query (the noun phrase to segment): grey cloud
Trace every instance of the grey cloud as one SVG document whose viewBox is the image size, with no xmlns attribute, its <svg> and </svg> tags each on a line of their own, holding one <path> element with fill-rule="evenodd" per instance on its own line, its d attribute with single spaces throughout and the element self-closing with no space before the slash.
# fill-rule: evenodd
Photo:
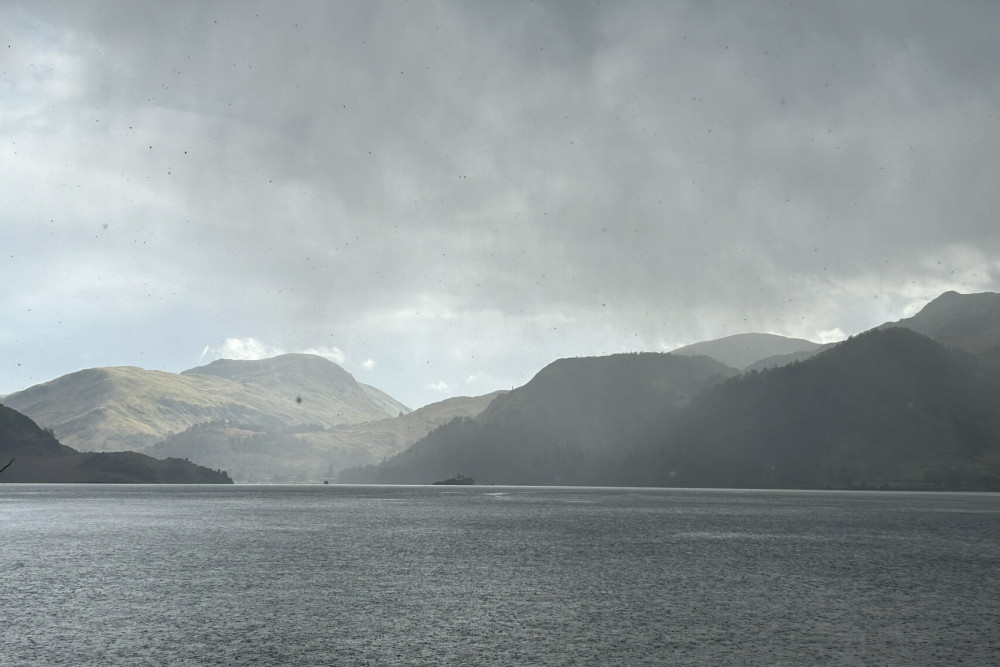
<svg viewBox="0 0 1000 667">
<path fill-rule="evenodd" d="M 345 350 L 345 366 L 375 358 L 370 378 L 418 388 L 474 375 L 497 380 L 522 377 L 552 356 L 662 347 L 754 328 L 808 337 L 839 326 L 848 334 L 891 318 L 941 289 L 996 289 L 996 233 L 1000 80 L 993 67 L 1000 53 L 991 32 L 1000 12 L 992 3 L 828 3 L 786 7 L 763 3 L 527 3 L 125 3 L 41 3 L 19 8 L 7 50 L 31 59 L 47 53 L 46 71 L 27 73 L 28 61 L 16 62 L 18 123 L 6 133 L 19 149 L 11 168 L 37 175 L 32 190 L 0 212 L 21 222 L 3 275 L 43 306 L 53 275 L 114 276 L 114 289 L 75 291 L 76 306 L 49 304 L 95 338 L 118 323 L 117 304 L 125 302 L 139 329 L 178 331 L 172 350 L 144 353 L 170 367 L 228 338 L 253 338 L 286 350 L 333 346 Z M 11 320 L 12 340 L 56 340 L 49 326 Z M 427 305 L 438 314 L 386 319 L 385 313 L 416 312 Z M 450 351 L 488 349 L 474 363 Z M 415 389 L 402 399 L 417 404 L 428 397 Z"/>
</svg>

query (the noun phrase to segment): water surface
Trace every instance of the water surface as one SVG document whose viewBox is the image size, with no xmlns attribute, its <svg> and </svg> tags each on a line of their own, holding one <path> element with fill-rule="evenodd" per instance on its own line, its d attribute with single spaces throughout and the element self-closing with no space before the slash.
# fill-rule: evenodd
<svg viewBox="0 0 1000 667">
<path fill-rule="evenodd" d="M 486 487 L 158 486 L 0 485 L 0 575 L 4 637 L 0 665 L 146 664 L 420 665 L 533 664 L 562 665 L 753 664 L 996 664 L 1000 650 L 1000 495 L 988 494 L 793 492 Z"/>
</svg>

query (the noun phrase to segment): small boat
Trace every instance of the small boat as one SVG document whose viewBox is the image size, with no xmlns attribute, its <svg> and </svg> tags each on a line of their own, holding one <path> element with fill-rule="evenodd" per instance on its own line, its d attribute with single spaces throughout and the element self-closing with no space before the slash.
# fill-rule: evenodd
<svg viewBox="0 0 1000 667">
<path fill-rule="evenodd" d="M 433 485 L 474 485 L 474 479 L 461 474 L 447 479 L 434 482 Z"/>
</svg>

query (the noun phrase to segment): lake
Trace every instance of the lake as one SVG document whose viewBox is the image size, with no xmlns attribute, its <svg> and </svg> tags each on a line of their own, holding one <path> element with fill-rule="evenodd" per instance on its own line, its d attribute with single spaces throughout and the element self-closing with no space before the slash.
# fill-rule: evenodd
<svg viewBox="0 0 1000 667">
<path fill-rule="evenodd" d="M 0 665 L 375 665 L 950 664 L 998 664 L 1000 644 L 1000 494 L 980 494 L 479 487 L 0 485 L 0 567 L 3 626 Z"/>
</svg>

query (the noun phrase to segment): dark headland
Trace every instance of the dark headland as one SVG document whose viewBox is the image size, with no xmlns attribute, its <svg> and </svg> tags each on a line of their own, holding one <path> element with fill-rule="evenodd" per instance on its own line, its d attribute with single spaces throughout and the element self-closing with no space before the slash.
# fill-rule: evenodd
<svg viewBox="0 0 1000 667">
<path fill-rule="evenodd" d="M 52 432 L 41 428 L 27 416 L 0 404 L 0 457 L 6 466 L 0 475 L 0 482 L 13 483 L 170 483 L 231 484 L 232 480 L 225 471 L 210 469 L 179 458 L 158 459 L 134 452 L 109 452 L 95 453 L 81 452 L 60 443 Z"/>
<path fill-rule="evenodd" d="M 447 479 L 434 482 L 433 485 L 474 485 L 474 479 L 461 474 Z"/>
</svg>

